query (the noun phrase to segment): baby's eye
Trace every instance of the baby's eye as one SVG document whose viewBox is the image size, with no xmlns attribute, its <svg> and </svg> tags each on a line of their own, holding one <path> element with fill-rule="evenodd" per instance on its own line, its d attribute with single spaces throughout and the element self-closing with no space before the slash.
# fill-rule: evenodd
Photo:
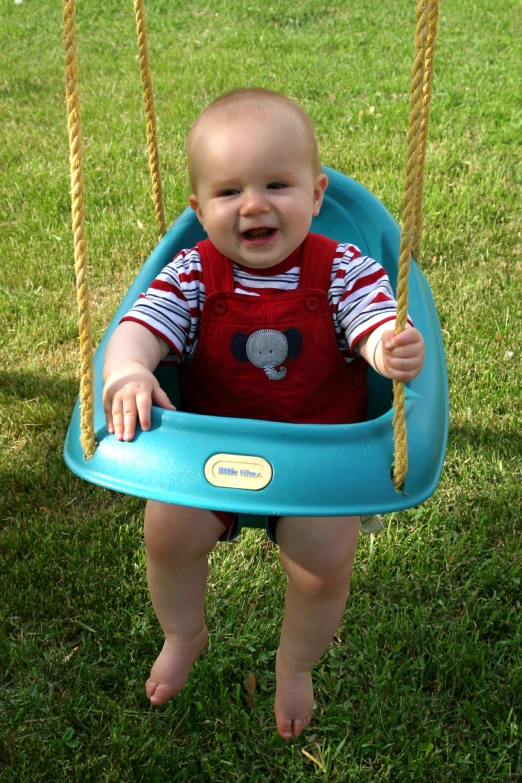
<svg viewBox="0 0 522 783">
<path fill-rule="evenodd" d="M 286 183 L 282 182 L 272 182 L 267 185 L 268 190 L 269 189 L 273 189 L 277 190 L 286 188 L 287 187 Z"/>
<path fill-rule="evenodd" d="M 239 191 L 236 189 L 228 188 L 230 189 L 225 189 L 220 191 L 217 193 L 218 197 L 227 197 L 235 195 L 237 195 Z"/>
</svg>

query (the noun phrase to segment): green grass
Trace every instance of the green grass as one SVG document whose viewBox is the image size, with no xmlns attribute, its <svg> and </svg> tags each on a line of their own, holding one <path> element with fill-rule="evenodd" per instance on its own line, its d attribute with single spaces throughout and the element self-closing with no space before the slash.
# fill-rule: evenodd
<svg viewBox="0 0 522 783">
<path fill-rule="evenodd" d="M 143 503 L 84 484 L 66 470 L 60 454 L 78 384 L 78 345 L 72 252 L 60 6 L 43 0 L 4 1 L 0 8 L 0 320 L 0 776 L 3 781 L 181 781 L 200 782 L 329 780 L 366 782 L 521 781 L 521 454 L 522 90 L 520 81 L 522 6 L 511 0 L 442 2 L 427 167 L 423 264 L 438 306 L 447 352 L 452 415 L 446 467 L 437 493 L 423 507 L 389 517 L 384 534 L 361 541 L 350 598 L 338 636 L 315 671 L 316 703 L 314 721 L 301 738 L 286 744 L 276 734 L 272 713 L 274 668 L 284 586 L 276 549 L 255 531 L 213 553 L 208 602 L 211 642 L 181 696 L 164 708 L 152 709 L 142 687 L 162 640 L 146 591 L 141 523 Z M 244 84 L 271 86 L 299 99 L 316 121 L 323 162 L 358 178 L 400 218 L 414 23 L 413 3 L 385 0 L 323 4 L 278 0 L 267 6 L 224 0 L 186 4 L 149 0 L 147 9 L 166 207 L 170 222 L 185 206 L 187 190 L 182 141 L 192 120 L 205 103 L 225 89 Z M 79 2 L 78 25 L 89 252 L 95 339 L 99 340 L 119 300 L 156 241 L 150 196 L 132 3 Z M 258 685 L 252 710 L 248 710 L 243 680 L 253 671 Z"/>
</svg>

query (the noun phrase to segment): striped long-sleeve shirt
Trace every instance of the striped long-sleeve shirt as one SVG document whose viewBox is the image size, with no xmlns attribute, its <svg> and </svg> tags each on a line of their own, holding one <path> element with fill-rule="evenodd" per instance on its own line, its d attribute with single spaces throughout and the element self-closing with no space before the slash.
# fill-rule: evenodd
<svg viewBox="0 0 522 783">
<path fill-rule="evenodd" d="M 162 338 L 173 349 L 164 361 L 189 362 L 198 342 L 200 319 L 206 296 L 205 285 L 199 251 L 195 248 L 180 251 L 155 279 L 146 293 L 141 295 L 133 307 L 123 319 L 140 323 Z M 363 254 L 352 244 L 338 243 L 332 267 L 328 299 L 339 347 L 346 361 L 350 361 L 357 352 L 356 346 L 360 339 L 385 322 L 396 317 L 396 303 L 386 272 L 375 260 Z M 252 270 L 233 263 L 234 292 L 247 296 L 259 296 L 295 290 L 298 286 L 300 269 L 298 253 L 294 252 L 287 260 L 270 269 Z"/>
</svg>

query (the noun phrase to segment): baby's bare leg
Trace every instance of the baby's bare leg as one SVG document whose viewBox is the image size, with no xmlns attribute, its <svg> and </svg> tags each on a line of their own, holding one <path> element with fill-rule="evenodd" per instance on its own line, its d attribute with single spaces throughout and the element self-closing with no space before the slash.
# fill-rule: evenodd
<svg viewBox="0 0 522 783">
<path fill-rule="evenodd" d="M 188 677 L 192 663 L 197 659 L 206 645 L 208 634 L 204 620 L 204 609 L 208 563 L 207 554 L 215 545 L 224 528 L 221 522 L 209 511 L 150 501 L 146 507 L 144 532 L 147 556 L 147 570 L 149 591 L 157 617 L 165 635 L 165 644 L 151 671 L 150 677 L 146 684 L 146 692 L 151 702 L 156 705 L 162 704 L 182 690 Z"/>
<path fill-rule="evenodd" d="M 288 576 L 285 606 L 285 612 L 276 664 L 277 683 L 275 709 L 277 728 L 283 738 L 298 736 L 311 720 L 314 700 L 311 672 L 331 642 L 340 623 L 346 603 L 359 530 L 359 519 L 355 517 L 329 518 L 301 518 L 287 517 L 280 520 L 277 526 L 277 537 L 280 548 L 280 560 Z"/>
</svg>

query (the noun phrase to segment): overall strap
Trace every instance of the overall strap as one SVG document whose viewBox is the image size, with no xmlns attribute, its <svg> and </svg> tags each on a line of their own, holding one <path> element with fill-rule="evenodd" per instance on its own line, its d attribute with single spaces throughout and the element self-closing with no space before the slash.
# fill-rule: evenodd
<svg viewBox="0 0 522 783">
<path fill-rule="evenodd" d="M 319 289 L 328 292 L 330 285 L 332 267 L 337 245 L 336 241 L 324 236 L 310 232 L 306 237 L 302 257 L 299 284 L 299 289 Z"/>
<path fill-rule="evenodd" d="M 228 259 L 219 251 L 215 247 L 209 239 L 197 243 L 197 248 L 200 255 L 206 294 L 207 297 L 213 293 L 234 292 L 233 263 Z"/>
</svg>

